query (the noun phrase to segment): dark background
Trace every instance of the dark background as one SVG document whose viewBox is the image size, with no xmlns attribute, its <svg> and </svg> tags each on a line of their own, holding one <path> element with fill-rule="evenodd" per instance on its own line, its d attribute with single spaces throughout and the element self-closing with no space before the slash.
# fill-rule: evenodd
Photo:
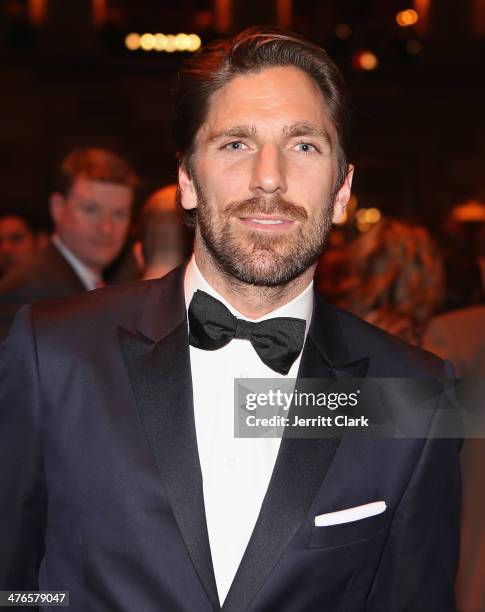
<svg viewBox="0 0 485 612">
<path fill-rule="evenodd" d="M 179 0 L 170 3 L 159 0 L 0 0 L 0 206 L 25 208 L 47 221 L 47 202 L 57 166 L 69 149 L 77 145 L 104 145 L 114 148 L 131 159 L 144 182 L 138 199 L 175 178 L 175 159 L 170 130 L 171 92 L 178 67 L 187 52 L 127 51 L 123 40 L 129 32 L 197 33 L 204 42 L 253 24 L 284 24 L 325 47 L 341 68 L 349 84 L 356 110 L 355 139 L 355 192 L 360 206 L 378 207 L 382 212 L 422 222 L 436 232 L 453 206 L 470 198 L 485 202 L 484 161 L 485 157 L 484 70 L 485 1 L 481 0 L 207 0 Z M 358 53 L 364 50 L 372 51 L 380 62 L 375 70 L 367 71 L 357 68 Z M 400 27 L 395 20 L 398 11 L 415 8 L 420 19 L 414 26 Z"/>
</svg>

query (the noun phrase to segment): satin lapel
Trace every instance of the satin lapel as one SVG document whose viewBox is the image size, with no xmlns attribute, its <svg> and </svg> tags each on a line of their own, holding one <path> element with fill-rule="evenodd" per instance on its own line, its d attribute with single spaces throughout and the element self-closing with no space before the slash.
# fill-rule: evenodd
<svg viewBox="0 0 485 612">
<path fill-rule="evenodd" d="M 138 328 L 143 329 L 143 333 L 119 328 L 119 339 L 126 367 L 136 402 L 151 450 L 162 477 L 163 486 L 171 503 L 174 515 L 195 569 L 215 610 L 220 609 L 210 551 L 204 506 L 201 471 L 198 454 L 194 419 L 188 336 L 183 291 L 183 271 L 179 271 L 160 286 L 155 283 L 150 290 Z"/>
<path fill-rule="evenodd" d="M 349 352 L 339 320 L 335 309 L 326 303 L 320 295 L 315 293 L 314 311 L 309 332 L 309 336 L 329 369 L 329 377 L 363 378 L 367 376 L 369 365 L 369 357 L 364 357 L 356 360 Z M 304 378 L 318 377 L 318 374 L 307 375 L 306 371 L 314 371 L 311 361 L 313 359 L 312 355 L 303 353 L 301 363 L 299 377 Z"/>
<path fill-rule="evenodd" d="M 273 473 L 256 525 L 233 583 L 222 608 L 223 612 L 239 612 L 247 609 L 301 525 L 315 496 L 320 488 L 340 443 L 340 439 L 300 439 L 283 437 Z M 312 321 L 300 364 L 298 378 L 323 378 L 339 376 L 359 377 L 365 374 L 368 359 L 348 363 L 350 357 L 335 312 L 316 295 Z"/>
</svg>

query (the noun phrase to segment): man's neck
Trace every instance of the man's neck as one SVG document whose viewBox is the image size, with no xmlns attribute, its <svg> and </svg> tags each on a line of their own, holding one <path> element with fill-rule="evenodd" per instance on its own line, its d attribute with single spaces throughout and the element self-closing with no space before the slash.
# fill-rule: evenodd
<svg viewBox="0 0 485 612">
<path fill-rule="evenodd" d="M 267 314 L 288 303 L 301 293 L 309 284 L 313 277 L 316 263 L 299 276 L 285 285 L 280 285 L 275 287 L 257 286 L 243 282 L 224 272 L 220 269 L 205 248 L 198 248 L 196 243 L 194 250 L 195 261 L 204 278 L 223 298 L 243 315 L 251 319 L 256 319 Z"/>
<path fill-rule="evenodd" d="M 178 255 L 174 255 L 172 256 L 168 256 L 164 259 L 158 260 L 147 265 L 143 271 L 142 275 L 142 279 L 146 280 L 158 278 L 163 276 L 181 264 L 184 258 Z"/>
<path fill-rule="evenodd" d="M 53 236 L 55 236 L 57 241 L 61 243 L 61 247 L 69 252 L 71 256 L 75 258 L 81 265 L 88 269 L 91 273 L 97 277 L 101 278 L 103 270 L 99 267 L 93 266 L 87 263 L 80 258 L 61 236 L 56 232 Z"/>
<path fill-rule="evenodd" d="M 96 272 L 92 267 L 88 266 L 77 257 L 62 240 L 58 235 L 54 234 L 52 237 L 52 242 L 63 257 L 73 270 L 87 290 L 92 290 L 98 286 L 98 282 L 102 280 L 100 272 Z"/>
</svg>

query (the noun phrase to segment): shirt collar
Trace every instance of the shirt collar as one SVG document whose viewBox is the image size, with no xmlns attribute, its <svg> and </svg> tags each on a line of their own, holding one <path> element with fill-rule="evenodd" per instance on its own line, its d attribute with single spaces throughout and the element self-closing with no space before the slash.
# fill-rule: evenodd
<svg viewBox="0 0 485 612">
<path fill-rule="evenodd" d="M 65 244 L 57 234 L 52 235 L 52 241 L 61 254 L 71 266 L 88 291 L 95 289 L 97 284 L 101 280 L 100 276 L 96 274 L 81 261 L 79 259 Z"/>
<path fill-rule="evenodd" d="M 221 302 L 229 309 L 232 314 L 238 318 L 258 322 L 266 319 L 278 317 L 290 317 L 302 319 L 306 321 L 306 325 L 305 336 L 308 331 L 313 311 L 313 279 L 304 290 L 289 302 L 262 316 L 256 319 L 250 319 L 242 314 L 219 294 L 207 281 L 203 276 L 196 263 L 194 255 L 192 255 L 185 272 L 184 285 L 185 300 L 187 311 L 193 295 L 197 290 L 204 291 Z"/>
</svg>

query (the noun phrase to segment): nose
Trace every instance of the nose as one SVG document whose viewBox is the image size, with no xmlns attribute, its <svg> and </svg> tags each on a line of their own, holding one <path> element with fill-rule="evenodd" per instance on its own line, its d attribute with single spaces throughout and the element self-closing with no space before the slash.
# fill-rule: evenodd
<svg viewBox="0 0 485 612">
<path fill-rule="evenodd" d="M 252 174 L 250 188 L 253 193 L 261 195 L 263 193 L 272 194 L 279 190 L 280 192 L 285 193 L 287 189 L 284 160 L 280 154 L 279 150 L 275 145 L 267 144 L 262 147 L 255 158 L 255 163 Z"/>
<path fill-rule="evenodd" d="M 99 226 L 100 232 L 104 235 L 111 235 L 113 231 L 113 221 L 109 215 L 105 215 L 100 221 L 100 225 Z"/>
<path fill-rule="evenodd" d="M 10 240 L 7 238 L 8 239 L 0 240 L 0 253 L 2 253 L 9 254 L 14 252 L 15 248 L 15 244 L 14 240 Z"/>
</svg>

